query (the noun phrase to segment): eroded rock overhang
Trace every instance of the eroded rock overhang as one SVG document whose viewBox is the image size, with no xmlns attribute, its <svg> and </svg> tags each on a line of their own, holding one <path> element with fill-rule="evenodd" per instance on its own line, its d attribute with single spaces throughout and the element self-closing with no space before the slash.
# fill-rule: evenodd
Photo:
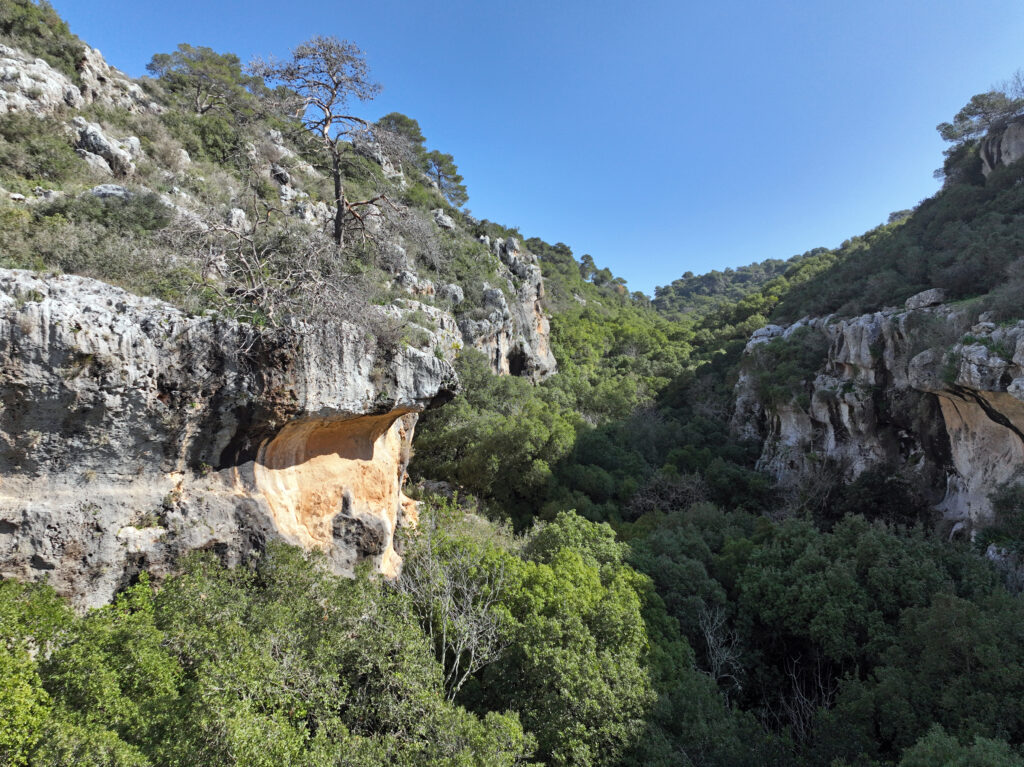
<svg viewBox="0 0 1024 767">
<path fill-rule="evenodd" d="M 932 487 L 934 503 L 947 519 L 983 526 L 992 520 L 991 493 L 1005 483 L 1019 481 L 1024 471 L 1024 322 L 994 323 L 990 315 L 964 304 L 944 304 L 941 291 L 931 290 L 909 298 L 904 309 L 889 309 L 852 318 L 806 318 L 788 327 L 768 326 L 755 332 L 746 352 L 777 337 L 790 338 L 802 327 L 821 334 L 828 340 L 828 354 L 807 389 L 807 403 L 768 404 L 758 398 L 749 360 L 741 368 L 732 427 L 740 435 L 763 443 L 759 466 L 784 484 L 797 482 L 819 469 L 822 457 L 834 459 L 850 479 L 876 464 L 917 476 L 924 485 Z"/>
<path fill-rule="evenodd" d="M 459 385 L 451 364 L 426 350 L 407 347 L 381 348 L 368 328 L 349 325 L 287 328 L 269 332 L 213 316 L 191 317 L 158 300 L 136 296 L 101 282 L 75 276 L 43 277 L 30 272 L 0 269 L 0 563 L 0 577 L 45 578 L 80 604 L 102 603 L 141 569 L 171 571 L 178 557 L 190 550 L 209 549 L 231 564 L 274 537 L 324 551 L 337 572 L 348 572 L 363 559 L 385 574 L 396 573 L 399 561 L 393 542 L 394 531 L 415 512 L 400 490 L 417 413 L 454 397 Z"/>
</svg>

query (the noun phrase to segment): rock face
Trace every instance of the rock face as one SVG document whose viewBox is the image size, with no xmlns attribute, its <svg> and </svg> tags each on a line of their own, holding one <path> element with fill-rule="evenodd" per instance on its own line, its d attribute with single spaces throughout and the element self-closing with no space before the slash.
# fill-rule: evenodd
<svg viewBox="0 0 1024 767">
<path fill-rule="evenodd" d="M 507 275 L 507 292 L 485 284 L 482 309 L 459 315 L 459 326 L 466 344 L 483 352 L 491 362 L 492 368 L 496 374 L 526 375 L 538 381 L 555 372 L 556 362 L 549 343 L 550 323 L 543 309 L 544 287 L 540 269 L 533 254 L 522 251 L 515 238 L 490 240 L 486 237 L 481 239 L 500 259 Z M 515 298 L 510 304 L 506 292 Z"/>
<path fill-rule="evenodd" d="M 400 561 L 392 540 L 396 528 L 416 513 L 400 491 L 417 412 L 451 398 L 459 386 L 450 364 L 427 348 L 377 349 L 362 329 L 297 328 L 270 333 L 214 317 L 190 317 L 157 300 L 139 297 L 99 282 L 75 276 L 41 278 L 29 272 L 0 270 L 0 565 L 0 577 L 49 578 L 55 587 L 81 605 L 103 603 L 140 568 L 165 573 L 185 551 L 210 548 L 228 561 L 237 561 L 271 537 L 325 550 L 336 571 L 349 573 L 357 562 L 367 560 L 380 572 L 393 575 Z"/>
<path fill-rule="evenodd" d="M 892 309 L 849 319 L 806 319 L 789 328 L 769 327 L 755 332 L 746 351 L 775 337 L 791 337 L 799 326 L 826 337 L 829 345 L 827 357 L 804 396 L 779 405 L 762 402 L 756 391 L 752 357 L 743 364 L 736 388 L 736 408 L 732 423 L 735 433 L 763 442 L 760 466 L 784 483 L 794 483 L 816 470 L 823 458 L 833 459 L 850 479 L 879 463 L 917 476 L 946 518 L 984 525 L 991 517 L 990 493 L 1001 483 L 1015 480 L 1024 466 L 1024 322 L 1000 328 L 972 314 L 969 308 L 933 304 L 935 296 L 928 291 L 906 302 L 915 309 Z"/>
<path fill-rule="evenodd" d="M 136 112 L 143 111 L 159 112 L 161 108 L 150 100 L 140 86 L 123 73 L 107 64 L 98 50 L 87 47 L 77 70 L 81 86 L 75 85 L 67 75 L 53 68 L 42 59 L 36 58 L 17 48 L 0 45 L 0 113 L 11 111 L 24 111 L 39 115 L 50 113 L 63 106 L 76 107 L 97 102 L 119 109 Z"/>
<path fill-rule="evenodd" d="M 81 105 L 83 100 L 80 90 L 66 75 L 55 70 L 43 60 L 35 58 L 16 48 L 0 45 L 0 113 L 23 111 L 39 114 L 49 113 L 63 106 L 75 107 Z"/>
<path fill-rule="evenodd" d="M 120 176 L 131 176 L 135 170 L 134 158 L 143 156 L 139 138 L 131 137 L 118 141 L 109 138 L 98 124 L 90 122 L 79 116 L 73 119 L 72 124 L 77 135 L 76 142 L 76 149 L 92 166 L 98 166 L 94 158 L 100 158 L 105 164 L 106 170 Z"/>
<path fill-rule="evenodd" d="M 1004 128 L 990 132 L 981 142 L 979 152 L 982 162 L 982 173 L 987 178 L 996 168 L 1009 165 L 1024 157 L 1024 118 L 1016 118 L 1008 123 Z"/>
</svg>

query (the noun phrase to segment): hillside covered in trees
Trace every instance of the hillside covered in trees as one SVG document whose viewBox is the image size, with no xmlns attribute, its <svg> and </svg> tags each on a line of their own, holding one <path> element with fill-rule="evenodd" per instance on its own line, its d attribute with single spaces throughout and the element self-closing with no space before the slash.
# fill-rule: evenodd
<svg viewBox="0 0 1024 767">
<path fill-rule="evenodd" d="M 985 138 L 1017 124 L 1022 93 L 982 94 L 940 131 L 951 143 L 941 192 L 841 246 L 704 275 L 687 272 L 650 299 L 573 249 L 469 214 L 456 156 L 431 148 L 414 118 L 395 112 L 370 122 L 348 117 L 345 101 L 370 101 L 377 88 L 361 50 L 346 41 L 315 37 L 287 59 L 243 63 L 234 54 L 186 45 L 153 56 L 148 78 L 125 82 L 116 96 L 0 113 L 0 268 L 96 278 L 195 317 L 227 318 L 254 349 L 302 324 L 365 332 L 366 380 L 379 383 L 405 354 L 458 375 L 421 416 L 397 474 L 420 503 L 417 522 L 393 531 L 402 566 L 387 578 L 361 560 L 348 578 L 334 573 L 328 552 L 254 534 L 237 552 L 213 542 L 158 568 L 141 556 L 109 604 L 83 610 L 55 590 L 53 567 L 39 566 L 36 578 L 0 578 L 0 761 L 10 765 L 100 767 L 195 765 L 539 765 L 591 767 L 637 765 L 1024 766 L 1024 490 L 1017 484 L 990 488 L 995 517 L 973 537 L 952 534 L 914 474 L 878 464 L 855 478 L 825 471 L 789 486 L 758 465 L 763 446 L 734 427 L 736 382 L 745 374 L 768 403 L 800 403 L 829 347 L 805 328 L 743 352 L 754 332 L 768 325 L 873 312 L 935 287 L 1000 328 L 1024 319 L 1024 160 L 984 166 Z M 44 1 L 0 2 L 0 43 L 39 58 L 73 84 L 88 81 L 87 50 Z M 139 514 L 118 545 L 130 549 L 144 530 L 162 536 L 192 508 L 179 483 Z M 61 386 L 112 378 L 110 361 L 82 356 L 60 369 Z M 101 528 L 97 472 L 87 468 L 73 487 Z M 9 451 L 33 460 L 50 448 L 44 434 L 23 432 Z M 335 75 L 333 100 L 310 90 L 305 66 Z M 238 469 L 193 459 L 197 485 Z M 369 416 L 414 409 L 375 394 Z M 110 438 L 89 432 L 78 443 L 102 456 Z M 3 306 L 42 306 L 42 296 L 18 294 Z M 0 546 L 23 523 L 0 516 Z M 350 538 L 373 539 L 374 527 L 348 528 Z M 548 319 L 554 368 L 543 355 Z M 283 342 L 267 358 L 295 356 Z M 11 339 L 31 336 L 7 322 Z"/>
</svg>

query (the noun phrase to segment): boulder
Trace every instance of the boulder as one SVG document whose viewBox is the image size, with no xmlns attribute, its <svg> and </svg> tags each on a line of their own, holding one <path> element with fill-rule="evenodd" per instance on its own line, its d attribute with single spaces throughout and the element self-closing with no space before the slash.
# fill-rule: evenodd
<svg viewBox="0 0 1024 767">
<path fill-rule="evenodd" d="M 114 184 L 102 184 L 92 188 L 90 192 L 93 196 L 101 198 L 111 198 L 130 199 L 134 194 L 131 190 L 123 186 Z"/>
<path fill-rule="evenodd" d="M 72 123 L 77 134 L 76 148 L 103 158 L 116 175 L 127 176 L 134 174 L 135 167 L 131 153 L 125 149 L 121 142 L 114 141 L 107 136 L 98 124 L 89 122 L 80 116 L 73 118 Z"/>
<path fill-rule="evenodd" d="M 445 300 L 456 306 L 464 301 L 464 292 L 461 286 L 454 284 L 443 284 L 437 290 L 437 294 L 438 298 Z"/>
<path fill-rule="evenodd" d="M 445 213 L 441 208 L 432 210 L 432 214 L 435 222 L 441 228 L 449 230 L 454 230 L 456 226 L 455 222 L 452 217 Z"/>
<path fill-rule="evenodd" d="M 271 178 L 277 183 L 282 186 L 286 186 L 290 184 L 291 178 L 286 168 L 276 163 L 272 163 L 270 168 Z"/>
<path fill-rule="evenodd" d="M 943 289 L 937 288 L 933 288 L 916 294 L 907 299 L 905 303 L 906 310 L 915 310 L 938 305 L 942 303 L 946 300 L 946 293 Z"/>
<path fill-rule="evenodd" d="M 92 171 L 100 175 L 113 175 L 113 171 L 108 163 L 103 157 L 88 151 L 81 149 L 77 149 L 76 152 L 86 163 Z"/>
</svg>

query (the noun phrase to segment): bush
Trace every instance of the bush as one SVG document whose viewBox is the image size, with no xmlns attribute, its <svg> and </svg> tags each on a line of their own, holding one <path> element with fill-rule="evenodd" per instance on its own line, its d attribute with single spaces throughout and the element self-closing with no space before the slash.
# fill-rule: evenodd
<svg viewBox="0 0 1024 767">
<path fill-rule="evenodd" d="M 66 126 L 55 117 L 37 117 L 24 113 L 12 112 L 0 116 L 0 167 L 5 177 L 9 174 L 19 178 L 54 183 L 66 181 L 85 170 L 85 166 L 72 147 L 66 132 Z"/>
<path fill-rule="evenodd" d="M 216 163 L 233 165 L 243 153 L 246 136 L 240 125 L 221 113 L 211 113 L 200 115 L 180 110 L 169 110 L 161 115 L 161 119 L 172 136 L 179 141 L 193 159 L 204 159 Z"/>
<path fill-rule="evenodd" d="M 133 194 L 124 198 L 114 196 L 102 198 L 88 193 L 75 197 L 66 196 L 38 208 L 38 218 L 60 218 L 76 224 L 95 223 L 112 232 L 140 234 L 161 230 L 172 222 L 173 210 L 155 193 L 148 192 L 141 194 Z"/>
<path fill-rule="evenodd" d="M 803 408 L 809 405 L 809 388 L 815 376 L 825 362 L 829 346 L 829 339 L 823 332 L 807 327 L 802 327 L 793 332 L 788 338 L 777 338 L 755 347 L 750 357 L 750 363 L 757 393 L 761 400 L 777 406 L 794 401 Z"/>
<path fill-rule="evenodd" d="M 77 68 L 84 55 L 84 44 L 70 30 L 66 22 L 62 20 L 47 0 L 5 0 L 0 6 L 0 37 L 31 54 L 43 59 L 54 68 L 64 73 L 78 85 L 81 81 Z"/>
</svg>

